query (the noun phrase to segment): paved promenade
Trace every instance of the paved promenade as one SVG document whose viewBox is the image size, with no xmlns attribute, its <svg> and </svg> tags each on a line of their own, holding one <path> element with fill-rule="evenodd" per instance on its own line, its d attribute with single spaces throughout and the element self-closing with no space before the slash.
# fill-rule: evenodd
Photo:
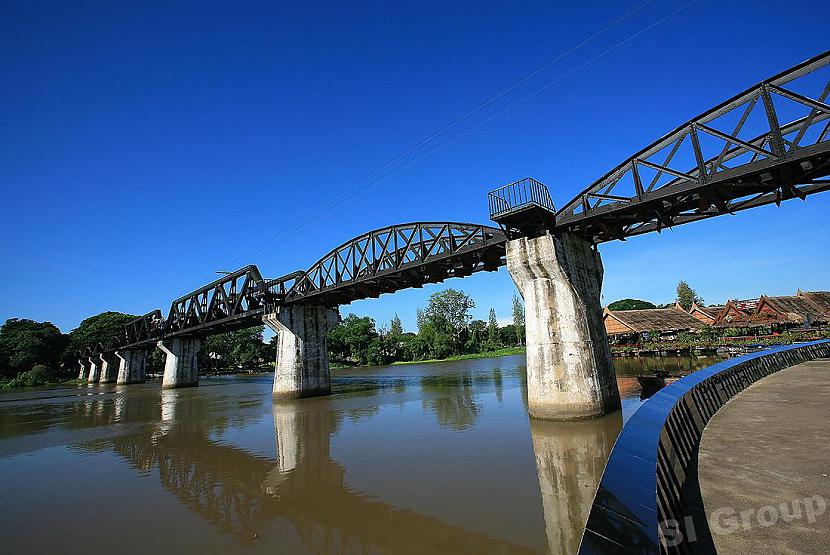
<svg viewBox="0 0 830 555">
<path fill-rule="evenodd" d="M 808 553 L 825 554 L 830 552 L 830 411 L 830 359 L 820 359 L 786 369 L 753 385 L 729 402 L 712 418 L 703 435 L 699 457 L 699 474 L 702 496 L 715 545 L 719 554 L 776 553 Z"/>
</svg>

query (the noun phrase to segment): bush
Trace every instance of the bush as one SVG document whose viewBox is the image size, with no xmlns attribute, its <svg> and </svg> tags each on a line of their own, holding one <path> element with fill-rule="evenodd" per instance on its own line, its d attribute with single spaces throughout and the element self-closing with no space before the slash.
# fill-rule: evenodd
<svg viewBox="0 0 830 555">
<path fill-rule="evenodd" d="M 35 365 L 31 370 L 19 373 L 16 377 L 5 384 L 4 387 L 6 389 L 44 385 L 55 380 L 55 373 L 44 365 Z"/>
</svg>

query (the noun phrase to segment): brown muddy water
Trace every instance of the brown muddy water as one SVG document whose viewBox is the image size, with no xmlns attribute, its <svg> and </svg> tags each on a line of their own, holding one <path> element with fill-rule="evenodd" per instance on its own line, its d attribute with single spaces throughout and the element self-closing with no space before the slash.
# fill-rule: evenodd
<svg viewBox="0 0 830 555">
<path fill-rule="evenodd" d="M 86 386 L 17 391 L 0 395 L 0 539 L 3 553 L 222 553 L 574 553 L 608 455 L 623 423 L 643 401 L 636 377 L 619 377 L 624 410 L 604 418 L 580 423 L 530 422 L 527 413 L 523 355 L 510 357 L 334 371 L 332 396 L 276 404 L 271 399 L 272 378 L 267 375 L 202 380 L 198 388 L 161 391 L 158 382 L 126 386 Z M 719 359 L 663 357 L 642 362 L 651 374 L 656 366 L 703 367 Z M 637 358 L 622 359 L 621 374 L 633 376 Z"/>
</svg>

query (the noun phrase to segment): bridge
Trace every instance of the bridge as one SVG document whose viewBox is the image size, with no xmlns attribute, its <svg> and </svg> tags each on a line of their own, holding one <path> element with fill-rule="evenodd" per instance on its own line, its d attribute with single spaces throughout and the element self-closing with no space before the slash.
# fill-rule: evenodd
<svg viewBox="0 0 830 555">
<path fill-rule="evenodd" d="M 488 193 L 490 217 L 499 227 L 457 222 L 420 222 L 396 225 L 365 233 L 332 250 L 307 269 L 266 280 L 255 264 L 239 269 L 173 301 L 166 317 L 156 309 L 128 324 L 120 335 L 79 355 L 80 377 L 91 382 L 127 384 L 144 381 L 149 349 L 158 347 L 166 354 L 163 388 L 198 385 L 197 354 L 204 336 L 264 324 L 278 332 L 278 351 L 273 392 L 275 398 L 328 394 L 330 390 L 326 335 L 338 319 L 338 305 L 482 271 L 495 271 L 505 264 L 525 300 L 529 410 L 532 416 L 560 421 L 601 415 L 619 408 L 619 398 L 600 309 L 600 294 L 603 272 L 597 245 L 692 222 L 819 193 L 830 189 L 830 74 L 830 52 L 825 52 L 755 85 L 687 122 L 622 162 L 557 210 L 545 185 L 529 177 Z"/>
</svg>

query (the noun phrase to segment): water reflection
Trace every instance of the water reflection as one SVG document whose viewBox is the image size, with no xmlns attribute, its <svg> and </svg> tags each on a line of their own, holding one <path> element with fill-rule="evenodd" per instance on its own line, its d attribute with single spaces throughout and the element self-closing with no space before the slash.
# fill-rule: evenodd
<svg viewBox="0 0 830 555">
<path fill-rule="evenodd" d="M 421 378 L 421 387 L 425 398 L 422 403 L 425 412 L 431 412 L 440 426 L 455 430 L 462 430 L 472 427 L 476 422 L 480 409 L 475 400 L 473 377 L 468 371 L 454 376 L 425 376 Z"/>
<path fill-rule="evenodd" d="M 664 372 L 671 376 L 685 375 L 716 363 L 724 359 L 724 356 L 710 354 L 706 355 L 696 355 L 632 356 L 614 357 L 613 361 L 615 371 L 618 376 L 631 376 L 650 375 L 660 372 Z"/>
<path fill-rule="evenodd" d="M 622 427 L 622 412 L 618 411 L 602 418 L 578 422 L 549 422 L 531 419 L 530 427 L 543 505 L 546 532 L 549 554 L 576 553 L 578 548 L 591 505 L 612 447 Z"/>
<path fill-rule="evenodd" d="M 0 485 L 0 496 L 17 499 L 15 511 L 2 512 L 10 552 L 23 551 L 36 538 L 41 551 L 57 551 L 71 529 L 49 536 L 37 534 L 37 523 L 20 515 L 37 513 L 55 522 L 63 522 L 49 504 L 40 506 L 33 501 L 43 478 L 28 468 L 37 460 L 50 467 L 50 474 L 72 482 L 78 490 L 107 491 L 107 497 L 76 508 L 97 514 L 118 513 L 123 501 L 139 504 L 143 512 L 167 511 L 159 520 L 177 519 L 168 533 L 189 541 L 193 550 L 217 551 L 217 542 L 266 550 L 329 552 L 360 551 L 407 553 L 441 552 L 558 553 L 575 552 L 604 464 L 621 424 L 620 414 L 583 423 L 528 422 L 523 356 L 498 359 L 338 372 L 334 381 L 336 396 L 271 404 L 269 378 L 207 380 L 198 388 L 159 391 L 157 383 L 105 387 L 90 395 L 86 389 L 66 389 L 44 397 L 0 402 L 0 470 L 18 469 L 25 481 Z M 640 392 L 635 378 L 619 378 L 626 415 L 639 403 Z M 68 445 L 65 461 L 73 457 L 85 472 L 72 474 L 51 462 L 52 450 Z M 117 536 L 102 529 L 86 553 L 105 552 L 105 542 Z M 152 550 L 149 538 L 129 547 L 136 551 Z M 199 518 L 181 518 L 181 507 Z"/>
<path fill-rule="evenodd" d="M 475 552 L 499 552 L 522 553 L 534 551 L 407 510 L 403 510 L 350 489 L 345 485 L 344 468 L 331 459 L 331 440 L 347 411 L 330 411 L 325 403 L 282 403 L 272 408 L 277 452 L 275 461 L 208 439 L 208 429 L 193 424 L 204 421 L 204 404 L 168 394 L 162 404 L 162 419 L 157 428 L 140 433 L 114 438 L 113 449 L 135 469 L 146 473 L 156 466 L 163 487 L 177 496 L 180 502 L 221 530 L 234 536 L 241 545 L 248 545 L 268 534 L 275 520 L 287 519 L 307 547 L 316 552 L 370 551 L 416 553 L 444 551 L 447 546 Z"/>
</svg>

